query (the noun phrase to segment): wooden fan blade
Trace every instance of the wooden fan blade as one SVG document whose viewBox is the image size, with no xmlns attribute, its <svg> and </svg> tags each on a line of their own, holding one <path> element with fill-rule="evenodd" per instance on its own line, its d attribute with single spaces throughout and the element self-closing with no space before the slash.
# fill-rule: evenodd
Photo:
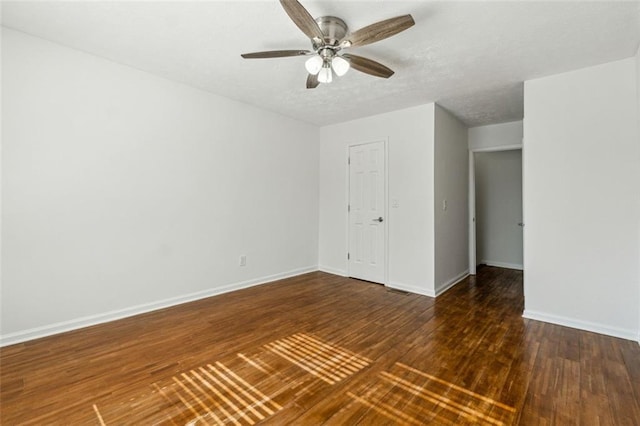
<svg viewBox="0 0 640 426">
<path fill-rule="evenodd" d="M 279 0 L 282 6 L 287 14 L 303 33 L 307 35 L 311 39 L 317 38 L 321 40 L 324 39 L 324 34 L 314 19 L 304 7 L 296 0 Z"/>
<path fill-rule="evenodd" d="M 285 57 L 302 56 L 315 53 L 307 50 L 279 50 L 277 51 L 268 51 L 249 53 L 241 54 L 242 57 L 246 59 L 276 58 Z"/>
<path fill-rule="evenodd" d="M 350 42 L 350 46 L 361 46 L 373 43 L 385 39 L 401 32 L 409 28 L 415 24 L 415 22 L 411 15 L 404 15 L 398 17 L 392 18 L 369 25 L 354 32 L 346 38 Z"/>
<path fill-rule="evenodd" d="M 308 74 L 306 85 L 307 89 L 311 89 L 316 88 L 319 84 L 318 77 L 317 73 L 316 75 L 312 74 Z"/>
<path fill-rule="evenodd" d="M 356 70 L 377 77 L 388 78 L 394 74 L 394 71 L 384 65 L 370 59 L 355 55 L 351 54 L 343 54 L 342 57 L 346 59 L 350 62 L 351 67 Z"/>
</svg>

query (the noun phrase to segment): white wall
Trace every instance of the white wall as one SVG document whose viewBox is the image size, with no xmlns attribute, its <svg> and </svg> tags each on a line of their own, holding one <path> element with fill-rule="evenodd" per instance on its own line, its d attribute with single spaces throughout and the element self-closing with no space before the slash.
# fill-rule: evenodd
<svg viewBox="0 0 640 426">
<path fill-rule="evenodd" d="M 633 339 L 638 337 L 640 254 L 638 241 L 640 209 L 640 137 L 637 123 L 636 74 L 634 58 L 619 61 L 525 82 L 525 107 L 523 160 L 525 193 L 524 220 L 526 224 L 524 241 L 525 293 L 525 317 L 538 319 Z"/>
<path fill-rule="evenodd" d="M 636 55 L 636 83 L 637 105 L 637 109 L 638 115 L 637 119 L 638 127 L 638 132 L 640 135 L 640 47 L 639 45 Z M 638 292 L 639 296 L 638 307 L 639 305 L 638 314 L 638 322 L 639 320 L 638 328 L 638 332 L 637 339 L 640 344 L 640 279 L 639 282 L 639 288 Z M 638 250 L 640 253 L 640 215 L 638 218 Z M 638 275 L 640 275 L 640 259 L 638 262 Z"/>
<path fill-rule="evenodd" d="M 468 129 L 469 150 L 484 150 L 496 148 L 512 147 L 517 146 L 522 146 L 523 130 L 523 125 L 522 121 L 511 122 L 492 125 L 474 127 Z"/>
<path fill-rule="evenodd" d="M 467 275 L 469 271 L 468 242 L 468 148 L 467 129 L 462 123 L 441 107 L 436 105 L 435 110 L 434 181 L 434 200 L 435 272 L 435 291 L 436 295 L 441 293 Z"/>
<path fill-rule="evenodd" d="M 3 125 L 4 119 L 0 119 L 0 338 L 1 339 L 3 327 L 2 314 L 3 287 L 2 282 L 3 273 L 2 272 L 2 240 L 1 236 L 3 235 L 3 221 L 1 212 L 3 211 L 2 190 L 3 185 L 2 178 L 2 153 L 3 149 L 2 144 L 2 135 L 4 134 Z M 0 62 L 0 118 L 3 117 L 2 112 L 2 106 L 3 102 L 1 102 L 3 88 L 1 83 L 3 80 L 3 68 Z M 0 45 L 2 41 L 2 34 L 0 31 Z M 2 16 L 2 10 L 0 6 L 0 19 Z M 0 341 L 0 345 L 3 343 Z"/>
<path fill-rule="evenodd" d="M 518 223 L 522 222 L 522 150 L 509 150 L 494 152 L 481 152 L 475 153 L 477 254 L 478 263 L 515 269 L 522 269 L 523 263 L 523 232 Z"/>
<path fill-rule="evenodd" d="M 2 142 L 2 216 L 4 227 L 2 237 L 2 332 L 4 344 L 110 319 L 317 268 L 318 202 L 318 128 L 11 30 L 2 30 Z M 238 267 L 238 256 L 247 254 L 247 267 Z"/>
<path fill-rule="evenodd" d="M 349 144 L 388 140 L 388 227 L 389 285 L 419 293 L 433 295 L 434 260 L 433 209 L 433 129 L 434 105 L 430 104 L 334 125 L 322 127 L 320 131 L 320 220 L 319 265 L 322 270 L 347 275 L 347 194 L 347 154 Z M 397 200 L 397 208 L 391 208 L 392 200 Z"/>
</svg>

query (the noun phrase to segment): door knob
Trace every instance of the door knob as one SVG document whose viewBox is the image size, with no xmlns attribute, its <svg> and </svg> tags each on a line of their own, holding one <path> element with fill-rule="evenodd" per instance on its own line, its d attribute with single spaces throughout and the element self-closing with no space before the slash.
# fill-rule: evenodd
<svg viewBox="0 0 640 426">
<path fill-rule="evenodd" d="M 381 217 L 380 217 L 376 219 L 373 219 L 373 221 L 378 222 L 383 222 L 383 218 Z"/>
</svg>

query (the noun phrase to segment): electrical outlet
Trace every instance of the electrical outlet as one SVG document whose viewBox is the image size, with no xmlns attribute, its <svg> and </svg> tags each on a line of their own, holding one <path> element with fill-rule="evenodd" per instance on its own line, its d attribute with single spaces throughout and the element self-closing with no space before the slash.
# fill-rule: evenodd
<svg viewBox="0 0 640 426">
<path fill-rule="evenodd" d="M 246 255 L 241 255 L 239 258 L 239 266 L 246 266 L 247 262 L 247 258 Z"/>
<path fill-rule="evenodd" d="M 447 199 L 443 200 L 442 209 L 444 211 L 448 210 L 447 209 L 447 200 L 445 200 Z"/>
</svg>

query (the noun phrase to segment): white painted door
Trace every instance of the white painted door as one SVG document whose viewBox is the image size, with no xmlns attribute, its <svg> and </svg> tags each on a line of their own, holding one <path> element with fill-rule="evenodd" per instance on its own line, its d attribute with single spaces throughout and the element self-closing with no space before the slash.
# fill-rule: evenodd
<svg viewBox="0 0 640 426">
<path fill-rule="evenodd" d="M 385 155 L 384 142 L 376 142 L 353 146 L 349 147 L 349 206 L 348 210 L 349 218 L 349 273 L 350 277 L 385 284 L 386 251 L 385 182 Z"/>
</svg>

